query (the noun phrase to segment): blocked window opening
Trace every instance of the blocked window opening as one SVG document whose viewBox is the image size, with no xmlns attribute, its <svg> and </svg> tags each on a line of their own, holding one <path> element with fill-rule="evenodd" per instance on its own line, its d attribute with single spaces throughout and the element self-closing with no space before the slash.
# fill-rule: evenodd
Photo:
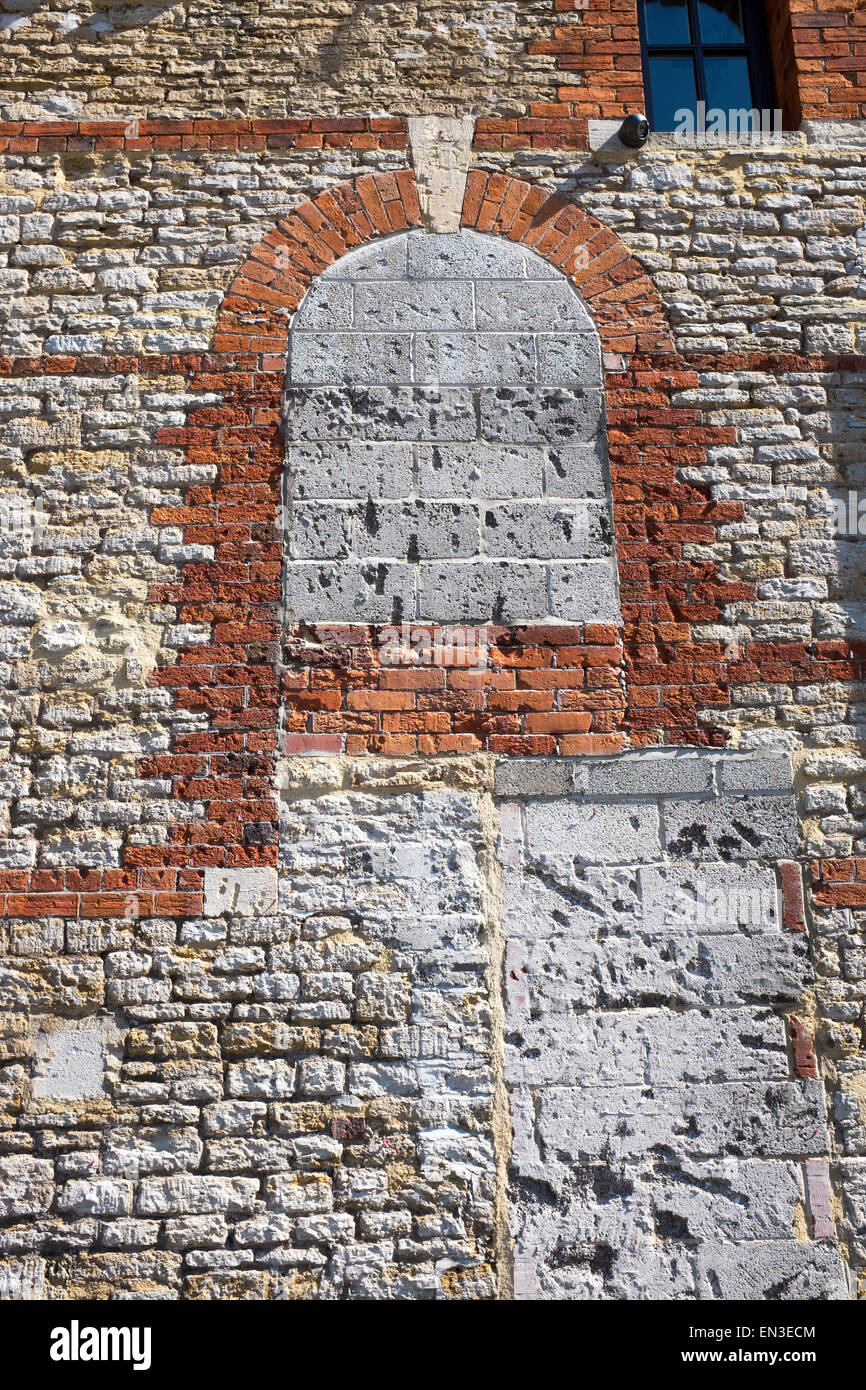
<svg viewBox="0 0 866 1390">
<path fill-rule="evenodd" d="M 322 275 L 307 294 L 292 325 L 285 397 L 287 551 L 285 569 L 285 608 L 294 619 L 316 622 L 619 622 L 604 428 L 600 341 L 583 303 L 566 278 L 533 252 L 500 239 L 466 231 L 455 234 L 403 233 L 348 254 Z"/>
</svg>

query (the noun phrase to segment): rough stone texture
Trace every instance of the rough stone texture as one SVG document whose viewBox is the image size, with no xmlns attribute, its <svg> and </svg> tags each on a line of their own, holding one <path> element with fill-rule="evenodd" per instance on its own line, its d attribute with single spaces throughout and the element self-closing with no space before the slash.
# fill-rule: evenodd
<svg viewBox="0 0 866 1390">
<path fill-rule="evenodd" d="M 187 922 L 109 923 L 90 943 L 89 956 L 116 989 L 112 1002 L 123 1021 L 122 1049 L 106 1078 L 66 1066 L 69 1040 L 99 1039 L 92 1020 L 68 1020 L 35 1034 L 38 1085 L 27 1088 L 22 1065 L 3 1066 L 4 1150 L 0 1160 L 0 1292 L 6 1298 L 107 1296 L 235 1297 L 228 1275 L 246 1280 L 257 1298 L 490 1298 L 496 1294 L 495 1241 L 499 1218 L 494 1125 L 497 1081 L 491 998 L 491 836 L 483 770 L 352 764 L 318 782 L 314 764 L 284 765 L 278 900 L 266 899 L 275 870 L 218 871 L 206 888 L 207 915 Z M 35 1041 L 27 1033 L 4 1040 L 8 1060 L 28 1058 Z M 40 1068 L 43 1037 L 59 1066 Z"/>
<path fill-rule="evenodd" d="M 513 1131 L 509 1186 L 517 1297 L 596 1299 L 844 1299 L 850 1295 L 831 1220 L 817 1218 L 809 1162 L 830 1152 L 822 1091 L 798 1066 L 786 1033 L 786 1017 L 812 983 L 808 948 L 802 934 L 782 930 L 775 860 L 789 855 L 793 809 L 789 772 L 777 797 L 728 798 L 713 785 L 766 786 L 766 763 L 710 757 L 661 758 L 654 801 L 652 756 L 568 769 L 582 796 L 563 787 L 562 764 L 500 769 L 498 791 L 522 799 L 503 804 L 501 842 L 507 977 L 506 1072 Z M 694 851 L 681 830 L 686 823 L 714 828 L 696 866 L 682 864 Z"/>
<path fill-rule="evenodd" d="M 450 5 L 336 3 L 65 8 L 53 1 L 3 17 L 0 90 L 0 906 L 0 1297 L 11 1298 L 487 1297 L 540 1291 L 526 1242 L 512 1259 L 505 1223 L 498 891 L 488 764 L 453 756 L 447 777 L 430 754 L 558 757 L 499 770 L 511 960 L 531 981 L 529 1027 L 544 1076 L 533 1113 L 513 1102 L 515 1169 L 552 1157 L 522 1177 L 517 1216 L 537 1232 L 542 1294 L 776 1299 L 840 1296 L 838 1247 L 846 1252 L 853 1292 L 866 1293 L 866 898 L 861 445 L 865 332 L 861 13 L 841 0 L 773 9 L 785 137 L 718 148 L 655 133 L 641 153 L 587 135 L 587 119 L 619 120 L 643 103 L 633 0 Z M 403 613 L 495 613 L 485 666 L 383 667 L 376 625 Z M 280 409 L 289 321 L 313 281 L 294 339 L 306 433 L 337 423 L 325 439 L 292 440 L 292 512 L 278 511 L 285 450 Z M 281 560 L 312 581 L 316 599 L 286 635 L 280 608 Z M 603 611 L 612 496 L 622 620 L 585 624 L 589 598 Z M 283 829 L 275 806 L 277 745 L 328 756 L 286 772 Z M 463 222 L 478 235 L 403 234 L 410 227 L 452 227 L 468 163 Z M 354 769 L 339 754 L 416 757 L 411 767 Z M 597 337 L 604 342 L 606 431 L 596 431 Z M 530 798 L 531 872 L 521 877 L 520 798 Z M 437 855 L 434 885 L 414 876 L 422 831 Z M 322 610 L 314 584 L 323 567 L 344 567 Z M 305 882 L 303 906 L 274 901 L 279 842 L 281 891 Z M 560 620 L 516 629 L 507 621 L 537 610 Z M 610 756 L 666 742 L 665 758 Z M 655 862 L 634 863 L 638 834 Z"/>
<path fill-rule="evenodd" d="M 466 175 L 470 165 L 475 123 L 471 117 L 445 118 L 438 116 L 414 116 L 407 121 L 413 164 L 416 173 L 421 211 L 425 226 L 431 231 L 439 233 L 453 233 L 459 231 Z"/>
<path fill-rule="evenodd" d="M 353 115 L 360 109 L 451 112 L 461 116 L 481 105 L 526 108 L 530 100 L 553 100 L 559 78 L 549 57 L 526 58 L 526 44 L 550 37 L 554 23 L 567 24 L 574 16 L 554 14 L 551 0 L 510 0 L 502 5 L 480 0 L 461 6 L 458 18 L 444 0 L 395 5 L 322 0 L 312 5 L 294 0 L 234 0 L 218 9 L 198 0 L 180 10 L 160 4 L 146 10 L 121 8 L 109 13 L 91 0 L 72 13 L 52 5 L 17 16 L 6 27 L 3 93 L 3 118 L 134 115 L 183 118 L 189 115 Z"/>
<path fill-rule="evenodd" d="M 598 491 L 604 451 L 601 436 L 601 360 L 597 334 L 581 301 L 565 281 L 531 251 L 467 232 L 401 235 L 343 257 L 312 286 L 293 321 L 286 391 L 288 558 L 283 582 L 288 611 L 309 621 L 528 621 L 549 618 L 615 624 L 618 616 L 610 510 Z"/>
</svg>

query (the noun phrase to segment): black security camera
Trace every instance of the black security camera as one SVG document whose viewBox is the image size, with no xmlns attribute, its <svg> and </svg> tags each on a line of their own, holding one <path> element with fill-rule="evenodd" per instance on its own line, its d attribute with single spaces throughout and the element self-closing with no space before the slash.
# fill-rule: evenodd
<svg viewBox="0 0 866 1390">
<path fill-rule="evenodd" d="M 624 144 L 631 148 L 642 148 L 646 143 L 649 136 L 649 122 L 643 113 L 632 113 L 623 121 L 619 132 L 620 138 Z"/>
</svg>

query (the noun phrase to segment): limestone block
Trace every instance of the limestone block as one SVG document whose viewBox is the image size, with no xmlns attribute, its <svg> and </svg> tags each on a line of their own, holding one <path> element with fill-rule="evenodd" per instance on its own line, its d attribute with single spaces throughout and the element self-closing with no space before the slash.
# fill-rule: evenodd
<svg viewBox="0 0 866 1390">
<path fill-rule="evenodd" d="M 66 1100 L 78 1101 L 95 1100 L 105 1096 L 116 1079 L 121 1057 L 121 1039 L 113 1018 L 86 1017 L 79 1019 L 46 1019 L 37 1024 L 35 1040 L 35 1065 L 31 1088 L 33 1101 Z"/>
<path fill-rule="evenodd" d="M 235 916 L 248 916 L 264 914 L 275 910 L 277 895 L 277 877 L 275 869 L 263 868 L 237 869 L 206 869 L 204 875 L 204 912 L 206 916 L 230 915 Z"/>
</svg>

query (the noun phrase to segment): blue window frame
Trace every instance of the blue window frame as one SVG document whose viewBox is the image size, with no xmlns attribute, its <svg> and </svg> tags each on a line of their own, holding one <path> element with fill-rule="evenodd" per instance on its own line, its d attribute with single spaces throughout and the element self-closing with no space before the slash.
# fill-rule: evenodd
<svg viewBox="0 0 866 1390">
<path fill-rule="evenodd" d="M 673 132 L 681 123 L 683 110 L 691 111 L 699 130 L 699 102 L 705 112 L 772 111 L 776 105 L 765 10 L 762 0 L 638 0 L 647 114 L 652 130 Z"/>
</svg>

